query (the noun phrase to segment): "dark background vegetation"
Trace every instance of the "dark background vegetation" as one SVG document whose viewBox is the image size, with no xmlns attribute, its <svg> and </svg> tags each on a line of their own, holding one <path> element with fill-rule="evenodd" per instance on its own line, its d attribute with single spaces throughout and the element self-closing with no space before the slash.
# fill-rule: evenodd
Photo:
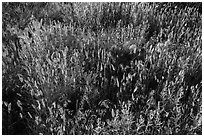
<svg viewBox="0 0 204 137">
<path fill-rule="evenodd" d="M 117 3 L 34 3 L 4 3 L 2 5 L 2 128 L 2 134 L 96 134 L 174 134 L 202 134 L 201 112 L 202 96 L 202 3 L 129 3 L 125 2 Z M 137 47 L 133 50 L 130 48 L 131 44 Z"/>
</svg>

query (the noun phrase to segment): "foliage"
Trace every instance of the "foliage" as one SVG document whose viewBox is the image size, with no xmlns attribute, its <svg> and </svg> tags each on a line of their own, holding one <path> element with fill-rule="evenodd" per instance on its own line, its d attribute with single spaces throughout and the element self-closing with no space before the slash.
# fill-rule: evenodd
<svg viewBox="0 0 204 137">
<path fill-rule="evenodd" d="M 202 45 L 201 41 L 202 33 L 202 22 L 199 3 L 192 7 L 177 3 L 2 3 L 2 16 L 3 29 L 2 36 L 2 96 L 3 134 L 45 134 L 49 135 L 80 134 L 96 135 L 157 134 L 163 135 L 202 134 Z"/>
</svg>

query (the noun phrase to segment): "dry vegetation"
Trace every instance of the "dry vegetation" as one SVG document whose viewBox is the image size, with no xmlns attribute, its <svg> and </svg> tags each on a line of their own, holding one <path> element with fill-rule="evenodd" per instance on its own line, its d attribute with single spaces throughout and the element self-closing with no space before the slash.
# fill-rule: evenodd
<svg viewBox="0 0 204 137">
<path fill-rule="evenodd" d="M 202 40 L 202 3 L 2 3 L 2 109 L 3 120 L 2 129 L 3 134 L 61 134 L 76 134 L 101 135 L 136 134 L 171 135 L 202 134 L 202 108 Z"/>
</svg>

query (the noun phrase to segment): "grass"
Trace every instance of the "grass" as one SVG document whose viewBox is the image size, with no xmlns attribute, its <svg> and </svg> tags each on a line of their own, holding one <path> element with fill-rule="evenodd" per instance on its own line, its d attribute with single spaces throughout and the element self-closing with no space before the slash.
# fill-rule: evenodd
<svg viewBox="0 0 204 137">
<path fill-rule="evenodd" d="M 3 121 L 2 134 L 30 134 L 63 135 L 67 134 L 88 135 L 129 135 L 133 134 L 142 135 L 183 135 L 202 134 L 202 47 L 201 37 L 202 33 L 202 14 L 199 9 L 200 2 L 191 6 L 185 3 L 65 3 L 2 3 L 2 110 Z"/>
</svg>

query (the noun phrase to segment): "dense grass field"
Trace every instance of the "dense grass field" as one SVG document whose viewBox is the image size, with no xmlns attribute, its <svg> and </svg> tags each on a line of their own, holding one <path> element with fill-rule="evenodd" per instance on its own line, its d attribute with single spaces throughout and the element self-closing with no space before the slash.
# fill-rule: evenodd
<svg viewBox="0 0 204 137">
<path fill-rule="evenodd" d="M 104 3 L 7 3 L 3 2 L 2 7 L 2 134 L 63 135 L 157 135 L 202 135 L 202 3 Z"/>
</svg>

